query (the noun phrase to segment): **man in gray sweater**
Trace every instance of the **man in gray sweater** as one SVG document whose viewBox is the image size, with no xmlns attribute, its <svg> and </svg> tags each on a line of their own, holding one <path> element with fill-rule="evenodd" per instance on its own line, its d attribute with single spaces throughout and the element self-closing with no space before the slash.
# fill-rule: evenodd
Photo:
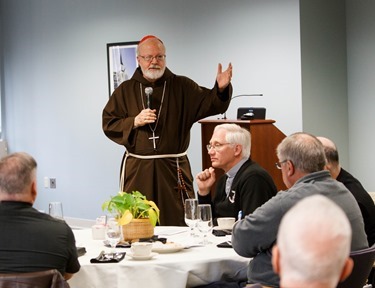
<svg viewBox="0 0 375 288">
<path fill-rule="evenodd" d="M 367 238 L 364 229 L 364 224 L 360 209 L 354 197 L 344 185 L 331 178 L 329 172 L 324 169 L 326 161 L 323 145 L 315 136 L 305 133 L 295 133 L 285 138 L 279 145 L 277 149 L 277 154 L 279 161 L 276 165 L 281 171 L 284 183 L 289 190 L 277 192 L 278 194 L 242 220 L 237 222 L 233 228 L 232 237 L 232 246 L 240 256 L 253 258 L 249 264 L 248 273 L 248 283 L 259 283 L 267 287 L 279 287 L 279 277 L 274 273 L 271 262 L 272 248 L 276 241 L 279 224 L 284 214 L 298 201 L 308 196 L 316 194 L 324 195 L 340 206 L 348 217 L 353 233 L 351 245 L 351 252 L 368 247 Z"/>
</svg>

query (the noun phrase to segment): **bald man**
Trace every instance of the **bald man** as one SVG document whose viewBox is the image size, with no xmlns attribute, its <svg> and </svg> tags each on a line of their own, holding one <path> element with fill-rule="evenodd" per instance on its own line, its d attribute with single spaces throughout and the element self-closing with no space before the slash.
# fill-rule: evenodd
<svg viewBox="0 0 375 288">
<path fill-rule="evenodd" d="M 277 244 L 273 247 L 272 262 L 274 269 L 280 276 L 280 287 L 329 288 L 335 288 L 339 281 L 343 281 L 352 271 L 353 261 L 349 256 L 352 233 L 349 221 L 342 209 L 332 201 L 326 197 L 321 195 L 314 195 L 305 198 L 300 201 L 287 212 L 283 218 L 280 225 L 277 238 Z"/>
<path fill-rule="evenodd" d="M 348 190 L 352 193 L 359 205 L 363 218 L 364 218 L 365 230 L 370 247 L 375 243 L 375 207 L 374 202 L 368 192 L 364 188 L 358 179 L 342 168 L 339 162 L 339 156 L 337 148 L 333 141 L 325 137 L 317 137 L 323 145 L 325 153 L 327 159 L 327 163 L 325 169 L 329 171 L 332 177 L 338 181 L 344 184 Z"/>
</svg>

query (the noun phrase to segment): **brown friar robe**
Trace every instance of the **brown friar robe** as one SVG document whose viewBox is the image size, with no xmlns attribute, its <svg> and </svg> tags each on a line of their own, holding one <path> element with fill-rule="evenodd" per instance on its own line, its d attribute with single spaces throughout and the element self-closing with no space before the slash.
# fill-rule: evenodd
<svg viewBox="0 0 375 288">
<path fill-rule="evenodd" d="M 154 155 L 177 154 L 187 151 L 190 140 L 190 131 L 193 124 L 203 118 L 225 112 L 229 105 L 232 92 L 232 85 L 228 86 L 223 93 L 219 93 L 216 82 L 213 90 L 198 86 L 194 81 L 186 77 L 175 75 L 167 67 L 163 76 L 154 83 L 148 82 L 142 75 L 140 68 L 138 67 L 131 79 L 124 82 L 114 91 L 103 111 L 102 119 L 103 130 L 107 137 L 126 148 L 127 152 L 138 155 Z M 160 225 L 170 225 L 181 226 L 185 225 L 183 203 L 185 197 L 194 198 L 193 183 L 189 160 L 187 156 L 178 157 L 178 163 L 186 190 L 184 191 L 177 189 L 178 178 L 176 157 L 151 159 L 140 159 L 132 156 L 128 156 L 125 163 L 124 178 L 124 186 L 122 190 L 126 192 L 139 191 L 145 195 L 147 199 L 155 201 L 160 210 Z M 147 104 L 145 92 L 145 87 L 153 87 L 153 92 L 151 98 L 151 109 L 155 109 L 158 116 L 157 123 L 134 128 L 134 119 Z M 155 151 L 152 138 L 152 129 L 157 137 Z M 160 105 L 164 93 L 164 101 Z"/>
</svg>

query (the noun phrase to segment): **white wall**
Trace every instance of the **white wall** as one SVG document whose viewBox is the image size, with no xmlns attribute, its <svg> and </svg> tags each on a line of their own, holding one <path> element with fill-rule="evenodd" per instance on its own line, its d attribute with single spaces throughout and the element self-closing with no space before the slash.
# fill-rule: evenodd
<svg viewBox="0 0 375 288">
<path fill-rule="evenodd" d="M 374 129 L 375 125 L 375 83 L 374 79 L 375 71 L 375 36 L 374 32 L 375 22 L 375 1 L 369 0 L 346 0 L 347 10 L 348 65 L 349 123 L 350 168 L 353 174 L 357 176 L 368 191 L 375 191 L 375 178 L 373 166 L 375 162 L 375 151 L 374 147 L 375 139 Z"/>
<path fill-rule="evenodd" d="M 0 0 L 0 9 L 3 32 L 2 40 L 4 73 L 3 89 L 5 98 L 5 133 L 10 152 L 27 151 L 38 160 L 39 197 L 36 204 L 37 208 L 46 210 L 49 201 L 60 201 L 64 203 L 65 214 L 72 217 L 93 219 L 100 214 L 103 201 L 118 191 L 118 170 L 123 151 L 121 147 L 107 139 L 101 131 L 101 112 L 108 98 L 106 51 L 106 43 L 139 40 L 144 34 L 155 34 L 162 38 L 167 47 L 168 65 L 172 71 L 192 78 L 202 85 L 211 87 L 214 82 L 218 61 L 227 66 L 230 61 L 234 67 L 234 95 L 249 93 L 264 93 L 263 98 L 236 98 L 227 112 L 228 118 L 235 118 L 237 106 L 267 106 L 267 118 L 278 120 L 276 124 L 284 133 L 289 134 L 302 129 L 301 76 L 299 22 L 299 4 L 297 0 L 203 1 L 164 0 L 158 1 L 102 0 L 33 0 Z M 200 128 L 198 123 L 193 129 L 189 153 L 194 175 L 201 170 Z M 44 189 L 43 182 L 44 176 L 57 178 L 57 189 Z"/>
<path fill-rule="evenodd" d="M 375 124 L 375 115 L 373 111 L 375 104 L 375 83 L 373 79 L 375 72 L 375 35 L 373 29 L 375 25 L 375 2 L 370 0 L 349 0 L 345 1 L 337 0 L 313 0 L 315 1 L 301 0 L 301 52 L 303 108 L 303 130 L 328 137 L 335 141 L 338 146 L 341 164 L 361 181 L 365 188 L 369 191 L 375 191 L 375 183 L 372 165 L 375 161 L 375 155 L 372 143 L 375 143 L 375 137 L 372 131 Z"/>
<path fill-rule="evenodd" d="M 312 1 L 308 0 L 300 1 L 301 21 L 302 92 L 303 130 L 316 135 L 328 137 L 334 141 L 338 147 L 340 156 L 340 161 L 343 167 L 349 168 L 348 145 L 349 134 L 348 121 L 347 69 L 346 40 L 346 24 L 345 3 L 341 0 L 316 0 Z"/>
</svg>

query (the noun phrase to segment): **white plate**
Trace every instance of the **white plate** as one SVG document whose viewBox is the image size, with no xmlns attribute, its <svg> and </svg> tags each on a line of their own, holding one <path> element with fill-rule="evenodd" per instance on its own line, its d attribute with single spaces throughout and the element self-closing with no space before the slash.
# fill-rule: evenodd
<svg viewBox="0 0 375 288">
<path fill-rule="evenodd" d="M 132 259 L 137 260 L 149 260 L 156 256 L 157 255 L 159 254 L 157 253 L 152 252 L 150 255 L 146 256 L 137 256 L 133 254 L 130 252 L 129 251 L 126 255 L 130 256 Z"/>
<path fill-rule="evenodd" d="M 180 244 L 176 243 L 168 243 L 164 244 L 154 243 L 154 247 L 153 245 L 152 251 L 159 253 L 170 253 L 177 252 L 185 248 L 184 247 L 184 246 Z"/>
</svg>

